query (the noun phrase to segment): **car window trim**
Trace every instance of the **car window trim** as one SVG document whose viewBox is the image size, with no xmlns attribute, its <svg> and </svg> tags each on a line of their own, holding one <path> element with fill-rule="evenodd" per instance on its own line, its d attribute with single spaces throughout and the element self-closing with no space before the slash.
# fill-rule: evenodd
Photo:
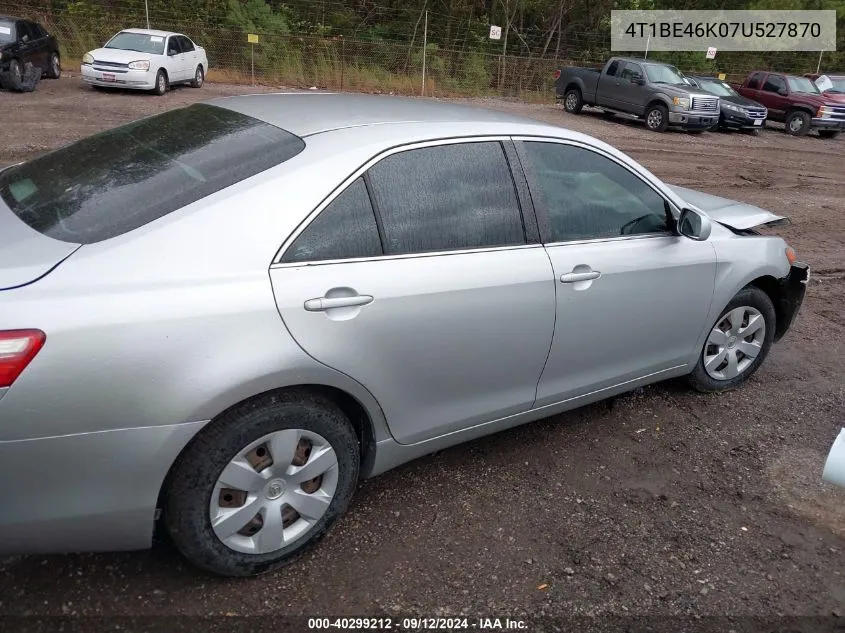
<svg viewBox="0 0 845 633">
<path fill-rule="evenodd" d="M 366 261 L 450 254 L 463 254 L 475 252 L 486 252 L 540 246 L 539 229 L 536 242 L 529 241 L 529 231 L 532 221 L 526 219 L 526 214 L 534 216 L 533 223 L 538 225 L 533 204 L 526 208 L 520 195 L 516 176 L 505 146 L 513 139 L 507 135 L 479 135 L 441 138 L 393 146 L 382 151 L 358 167 L 324 198 L 299 224 L 285 240 L 272 260 L 271 268 L 359 261 L 355 259 L 319 260 L 291 263 L 281 261 L 286 251 L 307 228 L 319 214 L 347 189 L 356 180 L 361 177 L 379 162 L 395 154 L 424 148 L 467 143 L 497 142 L 502 146 L 504 158 L 510 170 L 524 229 L 525 244 L 520 244 L 469 249 L 454 249 L 403 254 L 387 254 L 383 244 L 384 255 L 377 257 L 360 258 Z M 382 221 L 376 210 L 376 202 L 371 194 L 371 203 L 376 213 L 377 225 Z M 520 166 L 518 173 L 524 174 Z M 526 178 L 526 191 L 528 186 Z"/>
<path fill-rule="evenodd" d="M 528 136 L 522 135 L 512 137 L 521 162 L 525 163 L 528 159 L 525 148 L 524 143 L 529 142 L 546 142 L 577 147 L 597 154 L 611 161 L 645 184 L 663 200 L 670 226 L 668 231 L 650 234 L 610 236 L 578 240 L 552 241 L 551 215 L 545 205 L 535 203 L 535 214 L 540 230 L 541 241 L 545 247 L 551 246 L 648 238 L 658 237 L 677 236 L 677 216 L 681 213 L 677 205 L 660 189 L 618 158 L 594 146 L 576 140 L 541 136 Z M 534 182 L 529 171 L 525 170 L 525 174 L 530 190 L 539 190 L 539 183 Z"/>
</svg>

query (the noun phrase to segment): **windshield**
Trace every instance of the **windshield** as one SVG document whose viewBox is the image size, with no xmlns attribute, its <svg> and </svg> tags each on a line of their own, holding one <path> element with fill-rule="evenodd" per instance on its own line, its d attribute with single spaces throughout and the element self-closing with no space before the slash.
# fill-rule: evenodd
<svg viewBox="0 0 845 633">
<path fill-rule="evenodd" d="M 722 81 L 702 79 L 698 79 L 701 88 L 717 95 L 728 97 L 738 96 L 735 90 L 728 84 Z"/>
<path fill-rule="evenodd" d="M 30 161 L 0 172 L 0 197 L 23 222 L 43 234 L 62 241 L 80 244 L 96 243 L 131 231 L 167 214 L 286 161 L 302 151 L 306 145 L 300 138 L 282 129 L 233 111 L 205 104 L 197 104 L 164 113 L 95 135 Z"/>
<path fill-rule="evenodd" d="M 645 68 L 648 79 L 650 83 L 660 83 L 688 85 L 681 73 L 675 67 L 663 65 L 645 64 Z"/>
<path fill-rule="evenodd" d="M 128 32 L 121 32 L 112 38 L 104 47 L 108 49 L 115 49 L 128 50 L 152 54 L 160 55 L 164 54 L 165 38 L 162 36 Z"/>
<path fill-rule="evenodd" d="M 0 43 L 9 43 L 15 41 L 15 32 L 14 25 L 11 21 L 0 20 Z"/>
<path fill-rule="evenodd" d="M 814 93 L 817 94 L 820 92 L 815 84 L 810 79 L 802 77 L 787 77 L 787 80 L 790 92 Z"/>
</svg>

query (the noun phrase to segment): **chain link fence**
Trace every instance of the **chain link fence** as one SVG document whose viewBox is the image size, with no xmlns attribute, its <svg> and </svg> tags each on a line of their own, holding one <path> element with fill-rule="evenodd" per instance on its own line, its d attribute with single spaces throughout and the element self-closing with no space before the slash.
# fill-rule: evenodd
<svg viewBox="0 0 845 633">
<path fill-rule="evenodd" d="M 151 17 L 153 28 L 184 33 L 206 49 L 210 65 L 208 80 L 240 83 L 257 83 L 290 88 L 316 88 L 329 90 L 443 96 L 508 96 L 530 101 L 551 101 L 554 97 L 554 70 L 569 65 L 600 67 L 609 56 L 621 53 L 611 51 L 609 37 L 587 34 L 563 42 L 556 47 L 555 56 L 538 57 L 500 54 L 502 42 L 489 41 L 485 50 L 463 48 L 443 49 L 431 41 L 437 36 L 429 31 L 425 48 L 421 29 L 406 42 L 386 41 L 368 41 L 340 36 L 328 37 L 257 32 L 259 43 L 249 44 L 246 31 L 213 27 L 200 18 L 189 19 L 172 9 Z M 71 12 L 57 13 L 45 8 L 21 6 L 6 6 L 0 1 L 0 13 L 11 13 L 39 21 L 60 41 L 64 69 L 73 71 L 86 51 L 102 46 L 110 37 L 123 28 L 146 25 L 144 15 L 123 15 L 114 11 L 79 14 Z M 775 69 L 798 73 L 815 72 L 819 61 L 819 53 L 720 53 L 717 60 L 705 60 L 703 53 L 666 54 L 654 53 L 649 57 L 674 63 L 684 72 L 708 74 L 725 73 L 730 82 L 741 82 L 750 70 Z M 841 64 L 845 59 L 838 53 L 825 53 L 831 63 Z"/>
</svg>

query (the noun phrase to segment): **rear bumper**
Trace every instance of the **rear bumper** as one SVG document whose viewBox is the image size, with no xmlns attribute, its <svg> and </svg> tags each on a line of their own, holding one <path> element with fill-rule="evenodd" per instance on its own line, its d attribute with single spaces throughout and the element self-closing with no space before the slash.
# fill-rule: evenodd
<svg viewBox="0 0 845 633">
<path fill-rule="evenodd" d="M 184 447 L 205 422 L 114 430 L 35 439 L 0 442 L 0 554 L 28 554 L 147 549 L 152 543 L 155 510 L 162 484 L 171 465 Z M 0 417 L 0 423 L 11 424 L 15 421 Z"/>
<path fill-rule="evenodd" d="M 712 114 L 704 114 L 692 112 L 669 112 L 669 118 L 670 124 L 681 127 L 685 129 L 706 129 L 711 127 L 718 122 L 718 115 Z"/>
<path fill-rule="evenodd" d="M 794 324 L 803 302 L 810 273 L 808 264 L 801 262 L 797 262 L 791 266 L 789 274 L 780 281 L 780 290 L 778 303 L 776 307 L 777 321 L 774 340 L 779 341 Z"/>
</svg>

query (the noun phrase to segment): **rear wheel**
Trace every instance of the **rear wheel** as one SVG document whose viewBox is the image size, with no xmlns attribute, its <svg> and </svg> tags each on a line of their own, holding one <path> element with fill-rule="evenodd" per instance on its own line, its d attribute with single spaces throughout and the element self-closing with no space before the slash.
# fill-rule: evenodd
<svg viewBox="0 0 845 633">
<path fill-rule="evenodd" d="M 581 93 L 577 88 L 566 91 L 564 98 L 564 107 L 567 112 L 574 114 L 579 114 L 583 107 L 583 101 Z"/>
<path fill-rule="evenodd" d="M 663 104 L 655 104 L 649 108 L 646 114 L 646 126 L 649 130 L 657 132 L 664 132 L 668 127 L 668 110 Z"/>
<path fill-rule="evenodd" d="M 839 132 L 835 130 L 819 130 L 818 134 L 821 138 L 828 139 L 833 139 L 838 136 Z"/>
<path fill-rule="evenodd" d="M 50 65 L 47 72 L 47 77 L 51 79 L 56 79 L 60 78 L 61 74 L 61 67 L 59 54 L 55 52 L 51 55 Z"/>
<path fill-rule="evenodd" d="M 201 88 L 204 82 L 204 71 L 202 65 L 198 65 L 195 71 L 194 79 L 191 82 L 191 87 L 196 88 Z"/>
<path fill-rule="evenodd" d="M 269 571 L 289 563 L 316 543 L 345 511 L 357 484 L 360 457 L 357 436 L 340 409 L 327 398 L 304 391 L 292 391 L 255 400 L 223 414 L 198 436 L 176 463 L 168 480 L 164 510 L 164 522 L 173 541 L 186 558 L 198 567 L 226 576 L 248 576 Z"/>
<path fill-rule="evenodd" d="M 811 117 L 807 112 L 801 111 L 792 111 L 787 116 L 785 122 L 785 129 L 788 134 L 796 136 L 804 136 L 810 131 Z"/>
<path fill-rule="evenodd" d="M 740 291 L 725 308 L 709 333 L 695 368 L 688 378 L 691 385 L 699 391 L 712 392 L 733 389 L 749 378 L 760 366 L 770 350 L 775 332 L 776 320 L 774 308 L 768 295 L 758 288 L 750 286 Z"/>
</svg>

